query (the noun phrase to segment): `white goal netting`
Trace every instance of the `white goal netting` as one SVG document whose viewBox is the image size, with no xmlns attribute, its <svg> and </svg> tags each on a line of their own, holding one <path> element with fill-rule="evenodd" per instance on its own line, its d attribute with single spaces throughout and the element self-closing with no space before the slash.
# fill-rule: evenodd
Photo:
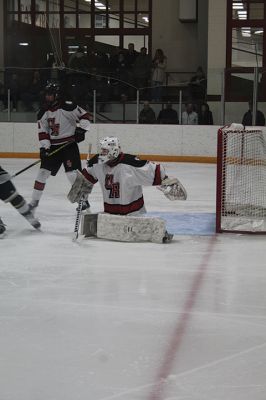
<svg viewBox="0 0 266 400">
<path fill-rule="evenodd" d="M 217 221 L 219 225 L 217 231 L 223 231 L 266 232 L 266 135 L 260 130 L 250 129 L 246 129 L 241 125 L 232 124 L 231 126 L 219 129 L 218 136 L 217 191 L 217 213 L 219 213 Z"/>
</svg>

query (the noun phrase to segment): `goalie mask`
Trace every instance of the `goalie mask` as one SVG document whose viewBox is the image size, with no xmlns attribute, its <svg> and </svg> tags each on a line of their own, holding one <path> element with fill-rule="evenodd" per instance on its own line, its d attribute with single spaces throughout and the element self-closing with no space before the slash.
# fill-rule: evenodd
<svg viewBox="0 0 266 400">
<path fill-rule="evenodd" d="M 115 137 L 107 137 L 101 140 L 100 141 L 100 150 L 98 160 L 99 158 L 99 162 L 103 163 L 107 163 L 108 161 L 112 161 L 118 157 L 121 151 L 120 142 L 119 144 L 119 139 Z"/>
</svg>

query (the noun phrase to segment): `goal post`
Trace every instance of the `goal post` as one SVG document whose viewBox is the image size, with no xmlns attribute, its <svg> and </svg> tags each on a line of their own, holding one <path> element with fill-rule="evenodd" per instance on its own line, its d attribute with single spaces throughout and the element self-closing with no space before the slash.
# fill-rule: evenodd
<svg viewBox="0 0 266 400">
<path fill-rule="evenodd" d="M 246 128 L 239 124 L 232 124 L 218 129 L 217 152 L 217 180 L 216 203 L 216 232 L 257 233 L 266 234 L 266 135 L 261 129 Z"/>
</svg>

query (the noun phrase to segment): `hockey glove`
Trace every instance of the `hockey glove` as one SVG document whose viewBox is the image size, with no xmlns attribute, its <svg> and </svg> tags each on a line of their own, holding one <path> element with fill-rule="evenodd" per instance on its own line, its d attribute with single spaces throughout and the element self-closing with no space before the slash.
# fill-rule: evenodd
<svg viewBox="0 0 266 400">
<path fill-rule="evenodd" d="M 42 161 L 46 159 L 49 155 L 50 151 L 50 149 L 40 148 L 40 158 Z"/>
<path fill-rule="evenodd" d="M 86 130 L 80 127 L 77 127 L 75 130 L 75 142 L 78 143 L 79 143 L 85 140 L 85 134 Z"/>
<path fill-rule="evenodd" d="M 70 190 L 67 196 L 68 200 L 72 203 L 78 202 L 82 199 L 87 195 L 91 193 L 93 186 L 93 184 L 86 179 L 80 171 L 77 171 L 77 175 L 75 181 Z"/>
<path fill-rule="evenodd" d="M 187 198 L 187 193 L 185 189 L 181 183 L 177 178 L 170 178 L 166 177 L 162 182 L 161 186 L 157 188 L 162 191 L 167 198 L 172 201 L 175 200 L 186 200 Z"/>
</svg>

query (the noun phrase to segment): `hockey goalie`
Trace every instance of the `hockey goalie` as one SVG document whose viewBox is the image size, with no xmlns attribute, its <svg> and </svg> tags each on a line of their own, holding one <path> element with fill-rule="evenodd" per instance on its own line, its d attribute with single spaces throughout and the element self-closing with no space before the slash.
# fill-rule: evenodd
<svg viewBox="0 0 266 400">
<path fill-rule="evenodd" d="M 99 182 L 103 194 L 104 212 L 97 214 L 88 214 L 83 216 L 82 233 L 86 236 L 94 236 L 105 239 L 130 242 L 147 241 L 158 243 L 165 243 L 172 240 L 173 235 L 166 231 L 165 221 L 160 218 L 146 217 L 142 186 L 157 186 L 169 200 L 186 200 L 187 196 L 185 189 L 177 178 L 169 178 L 161 165 L 147 160 L 140 160 L 134 155 L 123 153 L 118 138 L 114 137 L 106 137 L 100 141 L 100 152 L 87 162 L 87 166 L 81 173 L 77 171 L 77 177 L 68 195 L 70 202 L 78 202 L 92 190 L 93 185 Z"/>
</svg>

